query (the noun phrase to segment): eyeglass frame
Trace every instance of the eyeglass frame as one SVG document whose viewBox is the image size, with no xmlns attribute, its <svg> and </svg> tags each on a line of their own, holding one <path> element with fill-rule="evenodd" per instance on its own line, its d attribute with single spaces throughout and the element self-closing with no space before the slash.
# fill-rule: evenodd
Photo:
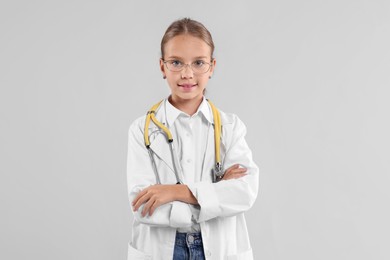
<svg viewBox="0 0 390 260">
<path fill-rule="evenodd" d="M 211 67 L 213 67 L 213 64 L 212 63 L 204 62 L 205 63 L 209 65 L 208 71 L 207 69 L 205 72 L 201 73 L 195 73 L 191 66 L 194 62 L 190 63 L 192 64 L 183 63 L 183 68 L 177 71 L 173 71 L 169 69 L 167 64 L 165 64 L 169 61 L 175 61 L 175 59 L 165 60 L 162 58 L 161 59 L 165 65 L 168 70 L 172 72 L 181 72 L 185 67 L 189 66 L 194 74 L 197 75 L 201 75 L 206 73 L 210 71 Z M 213 62 L 214 60 L 215 59 L 211 59 L 210 62 Z"/>
</svg>

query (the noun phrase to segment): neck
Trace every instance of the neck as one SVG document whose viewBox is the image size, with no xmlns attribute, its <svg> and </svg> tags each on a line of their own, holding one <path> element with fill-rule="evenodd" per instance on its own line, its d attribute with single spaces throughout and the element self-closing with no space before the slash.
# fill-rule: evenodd
<svg viewBox="0 0 390 260">
<path fill-rule="evenodd" d="M 203 96 L 199 97 L 201 98 L 196 98 L 188 100 L 181 99 L 177 97 L 173 97 L 172 95 L 170 96 L 169 96 L 168 100 L 173 106 L 182 111 L 186 113 L 191 116 L 196 112 L 200 105 L 203 99 Z"/>
</svg>

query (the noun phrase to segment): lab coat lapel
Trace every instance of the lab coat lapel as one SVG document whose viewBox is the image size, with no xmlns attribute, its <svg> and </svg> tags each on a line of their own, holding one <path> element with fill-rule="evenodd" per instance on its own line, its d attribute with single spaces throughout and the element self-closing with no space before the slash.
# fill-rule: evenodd
<svg viewBox="0 0 390 260">
<path fill-rule="evenodd" d="M 170 167 L 170 168 L 173 172 L 173 167 L 172 162 L 171 153 L 168 142 L 164 134 L 164 133 L 159 131 L 156 135 L 155 139 L 151 142 L 150 147 L 156 156 Z"/>
<path fill-rule="evenodd" d="M 206 181 L 208 182 L 212 180 L 211 172 L 211 168 L 214 164 L 215 159 L 214 138 L 214 124 L 210 124 L 208 130 L 207 141 L 206 146 L 205 155 L 202 167 L 202 174 L 201 179 L 202 181 Z"/>
<path fill-rule="evenodd" d="M 174 171 L 173 165 L 170 148 L 169 147 L 168 141 L 165 135 L 165 133 L 151 122 L 150 126 L 149 127 L 150 143 L 150 147 L 157 157 L 161 160 L 173 171 Z M 164 124 L 166 123 L 163 120 L 165 117 L 164 111 L 161 106 L 156 114 L 156 119 Z"/>
</svg>

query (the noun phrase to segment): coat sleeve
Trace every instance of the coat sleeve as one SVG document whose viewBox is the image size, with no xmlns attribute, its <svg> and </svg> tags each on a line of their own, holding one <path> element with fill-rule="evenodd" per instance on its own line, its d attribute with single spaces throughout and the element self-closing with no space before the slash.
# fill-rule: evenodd
<svg viewBox="0 0 390 260">
<path fill-rule="evenodd" d="M 233 216 L 246 211 L 251 208 L 255 201 L 258 193 L 259 169 L 252 158 L 252 153 L 245 139 L 246 131 L 246 127 L 242 121 L 236 116 L 231 129 L 230 129 L 232 136 L 230 139 L 223 164 L 225 169 L 237 163 L 246 168 L 247 168 L 247 175 L 237 179 L 223 180 L 216 183 L 205 182 L 205 181 L 190 184 L 189 188 L 198 201 L 200 208 L 199 214 L 196 218 L 197 222 L 203 222 L 218 217 L 224 217 Z"/>
<path fill-rule="evenodd" d="M 127 178 L 128 196 L 130 205 L 139 192 L 148 186 L 156 184 L 155 176 L 151 164 L 150 158 L 147 150 L 144 144 L 143 129 L 143 125 L 144 120 L 138 119 L 130 126 L 128 134 L 127 174 Z M 178 201 L 173 201 L 173 202 L 162 205 L 155 210 L 152 216 L 142 217 L 141 213 L 144 205 L 141 206 L 136 212 L 132 210 L 136 221 L 152 226 L 169 227 L 187 227 L 192 225 L 192 213 L 188 204 Z"/>
</svg>

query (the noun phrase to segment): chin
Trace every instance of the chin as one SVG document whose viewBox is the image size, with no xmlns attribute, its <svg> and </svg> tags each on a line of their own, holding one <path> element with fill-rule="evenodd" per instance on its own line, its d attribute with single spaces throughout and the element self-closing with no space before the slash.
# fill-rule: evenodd
<svg viewBox="0 0 390 260">
<path fill-rule="evenodd" d="M 197 99 L 198 98 L 203 97 L 203 92 L 199 92 L 201 93 L 173 93 L 173 95 L 179 97 L 180 99 L 187 100 Z"/>
</svg>

